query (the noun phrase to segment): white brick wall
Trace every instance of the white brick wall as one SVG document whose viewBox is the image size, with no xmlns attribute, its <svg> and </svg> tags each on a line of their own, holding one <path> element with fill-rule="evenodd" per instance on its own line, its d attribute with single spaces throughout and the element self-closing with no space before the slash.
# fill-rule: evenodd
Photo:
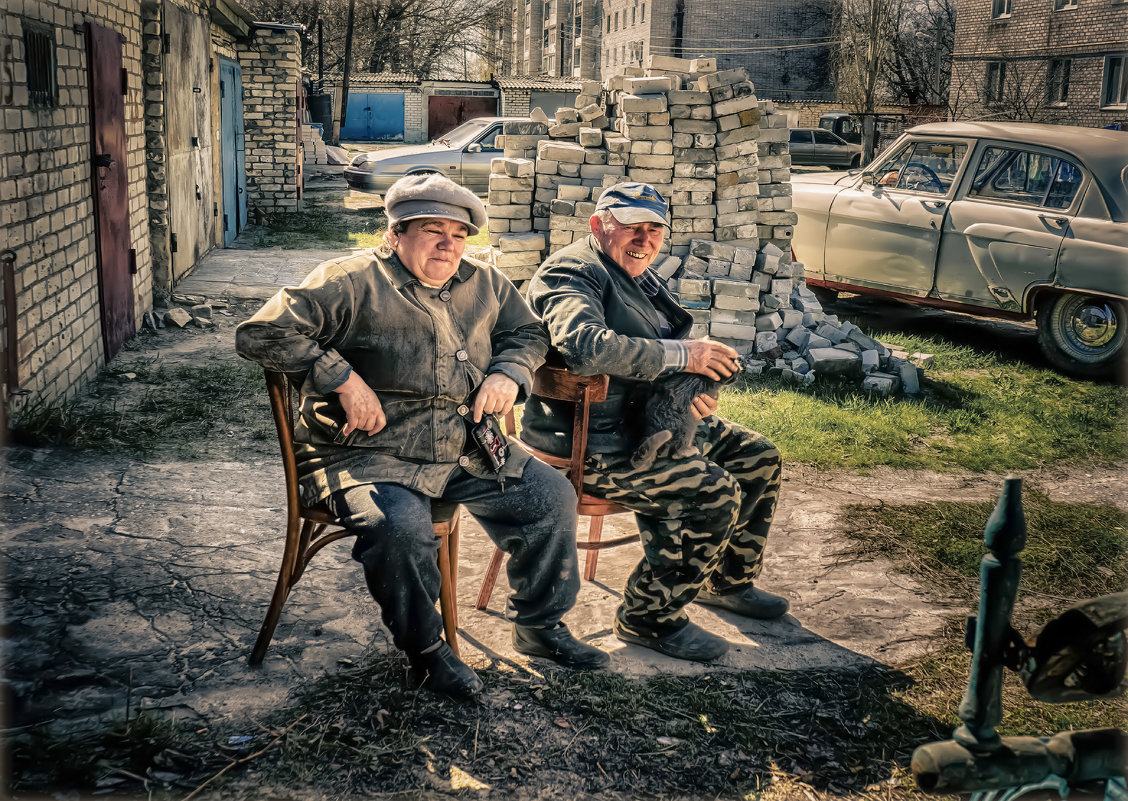
<svg viewBox="0 0 1128 801">
<path fill-rule="evenodd" d="M 135 0 L 6 0 L 0 20 L 0 51 L 11 53 L 12 77 L 10 102 L 1 109 L 3 132 L 0 136 L 0 230 L 5 245 L 15 253 L 19 384 L 32 393 L 16 403 L 61 401 L 71 397 L 94 376 L 104 360 L 91 189 L 89 100 L 83 24 L 88 21 L 114 29 L 123 35 L 123 65 L 128 76 L 125 117 L 130 245 L 136 252 L 138 272 L 133 279 L 135 319 L 151 306 L 151 271 L 145 174 L 145 141 L 142 111 L 141 22 Z M 55 108 L 32 109 L 28 102 L 23 34 L 25 18 L 50 25 L 56 46 L 58 98 Z"/>
</svg>

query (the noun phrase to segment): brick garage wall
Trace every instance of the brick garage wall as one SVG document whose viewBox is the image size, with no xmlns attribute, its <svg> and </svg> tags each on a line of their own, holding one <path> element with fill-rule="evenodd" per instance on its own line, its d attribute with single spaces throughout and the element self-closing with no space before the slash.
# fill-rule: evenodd
<svg viewBox="0 0 1128 801">
<path fill-rule="evenodd" d="M 530 114 L 530 89 L 502 89 L 499 107 L 499 114 L 503 116 L 526 117 Z"/>
<path fill-rule="evenodd" d="M 123 65 L 128 77 L 125 111 L 130 246 L 135 249 L 138 273 L 133 278 L 135 318 L 138 322 L 152 303 L 141 66 L 142 31 L 137 2 L 121 0 L 6 0 L 0 19 L 0 52 L 11 67 L 12 83 L 0 85 L 0 110 L 4 124 L 0 139 L 0 226 L 6 246 L 15 252 L 19 383 L 31 393 L 22 402 L 67 400 L 93 378 L 104 361 L 91 187 L 91 139 L 85 38 L 81 27 L 86 21 L 112 28 L 123 35 Z M 54 108 L 38 109 L 29 106 L 23 35 L 25 19 L 50 25 L 56 48 L 58 99 Z"/>
<path fill-rule="evenodd" d="M 1128 52 L 1128 2 L 1108 0 L 1077 0 L 1077 7 L 1054 12 L 1051 0 L 1011 0 L 1011 15 L 992 19 L 992 4 L 986 0 L 958 0 L 951 97 L 957 118 L 1021 119 L 1062 124 L 1102 127 L 1128 120 L 1128 109 L 1101 107 L 1105 56 Z M 1009 103 L 987 106 L 983 100 L 988 61 L 1004 61 L 1012 77 L 1021 77 L 1023 84 L 1044 93 L 1046 71 L 1050 58 L 1072 59 L 1067 103 L 1063 105 L 1047 105 L 1041 96 L 1020 110 Z"/>
<path fill-rule="evenodd" d="M 296 132 L 300 70 L 300 45 L 297 31 L 289 29 L 256 28 L 250 40 L 236 43 L 242 74 L 244 94 L 245 161 L 249 207 L 267 210 L 295 211 L 300 209 L 299 156 Z"/>
</svg>

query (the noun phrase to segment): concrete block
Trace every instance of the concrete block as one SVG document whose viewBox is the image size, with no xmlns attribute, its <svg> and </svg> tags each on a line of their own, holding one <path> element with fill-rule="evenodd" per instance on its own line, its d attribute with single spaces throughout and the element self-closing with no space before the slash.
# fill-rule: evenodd
<svg viewBox="0 0 1128 801">
<path fill-rule="evenodd" d="M 543 233 L 531 233 L 515 233 L 501 234 L 498 246 L 504 251 L 541 251 L 547 246 Z"/>
<path fill-rule="evenodd" d="M 511 120 L 503 123 L 502 129 L 502 133 L 507 136 L 511 135 L 528 136 L 540 136 L 547 135 L 548 131 L 548 125 L 544 122 L 529 120 Z"/>
<path fill-rule="evenodd" d="M 808 350 L 806 357 L 811 369 L 825 375 L 851 375 L 861 373 L 861 359 L 859 355 L 834 347 L 829 348 L 812 348 Z"/>
</svg>

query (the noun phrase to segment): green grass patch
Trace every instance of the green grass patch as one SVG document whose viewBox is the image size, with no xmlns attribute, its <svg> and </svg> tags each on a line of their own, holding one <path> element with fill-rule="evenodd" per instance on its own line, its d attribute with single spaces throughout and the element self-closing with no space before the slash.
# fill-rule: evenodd
<svg viewBox="0 0 1128 801">
<path fill-rule="evenodd" d="M 383 208 L 344 209 L 338 204 L 323 205 L 307 199 L 304 210 L 297 212 L 272 212 L 266 226 L 260 227 L 249 234 L 252 246 L 261 248 L 278 247 L 285 249 L 301 249 L 342 246 L 357 248 L 376 247 L 382 240 L 382 236 L 388 224 Z"/>
<path fill-rule="evenodd" d="M 326 247 L 373 248 L 381 244 L 388 224 L 384 209 L 372 207 L 356 209 L 343 208 L 338 204 L 321 204 L 308 199 L 302 212 L 275 212 L 270 215 L 268 224 L 253 231 L 250 235 L 254 246 L 262 248 L 303 249 Z M 478 234 L 467 238 L 467 245 L 488 246 L 488 230 L 483 226 Z"/>
<path fill-rule="evenodd" d="M 1019 593 L 1033 592 L 1058 598 L 1077 600 L 1121 591 L 1128 583 L 1128 514 L 1113 506 L 1056 502 L 1032 487 L 1026 487 L 1023 500 L 1027 532 L 1027 545 L 1020 555 L 1023 565 Z M 926 577 L 949 590 L 972 588 L 977 594 L 980 561 L 987 551 L 982 532 L 995 503 L 940 502 L 903 505 L 849 506 L 842 515 L 848 526 L 846 533 L 868 551 L 891 558 L 901 569 Z"/>
<path fill-rule="evenodd" d="M 883 334 L 882 341 L 908 350 L 935 354 L 935 363 L 927 369 L 920 396 L 879 397 L 862 390 L 857 380 L 820 381 L 802 390 L 771 377 L 746 378 L 722 391 L 720 414 L 768 435 L 780 448 L 786 459 L 818 466 L 863 470 L 881 465 L 910 469 L 998 471 L 1032 468 L 1059 462 L 1114 464 L 1128 458 L 1128 430 L 1125 426 L 1128 390 L 1120 386 L 1082 381 L 938 340 Z"/>
<path fill-rule="evenodd" d="M 103 370 L 94 386 L 80 398 L 64 403 L 34 403 L 15 411 L 12 420 L 12 440 L 23 445 L 56 444 L 107 451 L 124 450 L 147 456 L 162 450 L 188 459 L 240 454 L 249 441 L 265 446 L 275 435 L 261 366 L 238 360 L 167 366 L 155 357 L 122 363 L 115 362 Z"/>
</svg>

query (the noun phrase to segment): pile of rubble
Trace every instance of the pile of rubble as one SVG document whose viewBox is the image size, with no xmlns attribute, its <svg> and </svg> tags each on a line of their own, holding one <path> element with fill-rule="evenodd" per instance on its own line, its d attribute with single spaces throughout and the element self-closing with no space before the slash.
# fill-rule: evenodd
<svg viewBox="0 0 1128 801">
<path fill-rule="evenodd" d="M 549 254 L 589 234 L 589 219 L 602 189 L 625 180 L 653 184 L 671 203 L 671 233 L 653 267 L 694 317 L 693 337 L 707 335 L 736 347 L 751 372 L 778 373 L 799 383 L 811 383 L 817 375 L 860 375 L 866 388 L 882 393 L 918 391 L 916 366 L 824 310 L 804 283 L 802 263 L 792 262 L 790 245 L 796 219 L 791 207 L 789 132 L 785 116 L 776 112 L 772 102 L 758 100 L 744 70 L 717 71 L 715 59 L 680 59 L 652 56 L 647 69 L 633 68 L 604 82 L 585 81 L 573 108 L 560 108 L 552 120 L 538 109 L 526 120 L 506 122 L 497 141 L 505 156 L 492 161 L 487 210 L 492 261 L 521 288 Z"/>
</svg>

